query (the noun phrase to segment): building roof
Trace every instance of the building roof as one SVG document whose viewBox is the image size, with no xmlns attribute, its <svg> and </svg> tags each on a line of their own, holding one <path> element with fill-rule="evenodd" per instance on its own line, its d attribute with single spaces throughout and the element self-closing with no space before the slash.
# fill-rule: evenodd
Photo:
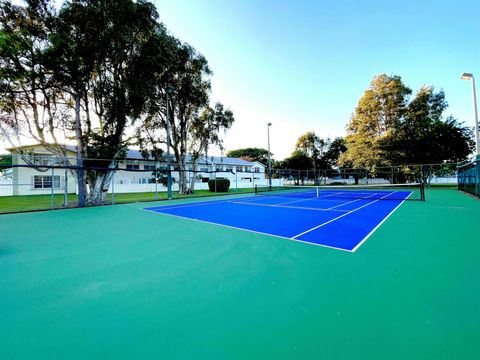
<svg viewBox="0 0 480 360">
<path fill-rule="evenodd" d="M 266 166 L 258 162 L 252 162 L 238 158 L 211 156 L 207 157 L 203 156 L 198 159 L 197 164 L 206 164 L 211 165 L 216 164 L 220 164 L 236 166 L 251 166 L 257 164 L 264 167 Z M 150 154 L 147 159 L 143 157 L 140 150 L 132 149 L 127 149 L 126 153 L 125 160 L 155 160 Z M 35 147 L 41 144 L 37 144 L 35 145 L 28 145 L 12 148 L 7 149 L 8 151 L 13 152 L 18 148 L 22 148 Z M 72 145 L 62 145 L 66 150 L 75 153 L 76 151 L 76 146 Z M 191 162 L 191 156 L 187 154 L 186 159 L 187 163 Z"/>
</svg>

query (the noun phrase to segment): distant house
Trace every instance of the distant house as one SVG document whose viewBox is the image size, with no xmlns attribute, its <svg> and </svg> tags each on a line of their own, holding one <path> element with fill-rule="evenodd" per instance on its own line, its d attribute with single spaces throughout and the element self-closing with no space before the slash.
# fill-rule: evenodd
<svg viewBox="0 0 480 360">
<path fill-rule="evenodd" d="M 53 186 L 54 193 L 76 193 L 77 189 L 76 179 L 72 171 L 65 169 L 50 169 L 41 167 L 54 164 L 65 165 L 65 158 L 54 157 L 52 153 L 41 145 L 33 145 L 7 149 L 12 155 L 12 166 L 11 175 L 13 186 L 12 195 L 50 194 Z M 190 181 L 193 176 L 195 182 L 200 184 L 195 188 L 204 188 L 208 179 L 218 177 L 229 178 L 231 186 L 246 187 L 251 187 L 255 184 L 266 184 L 265 167 L 262 163 L 246 161 L 242 159 L 216 156 L 200 157 L 196 163 L 196 173 L 190 172 L 193 168 L 191 157 L 187 155 L 187 177 Z M 154 169 L 166 169 L 168 164 L 155 162 L 153 158 L 144 158 L 139 150 L 129 149 L 124 159 L 117 161 L 117 170 L 113 178 L 113 183 L 116 192 L 151 192 L 154 188 L 160 191 L 166 190 L 157 184 L 154 175 Z M 71 165 L 75 165 L 76 148 L 66 144 L 63 149 Z M 172 173 L 173 183 L 178 183 L 178 169 L 173 163 Z M 32 164 L 39 167 L 26 166 Z"/>
</svg>

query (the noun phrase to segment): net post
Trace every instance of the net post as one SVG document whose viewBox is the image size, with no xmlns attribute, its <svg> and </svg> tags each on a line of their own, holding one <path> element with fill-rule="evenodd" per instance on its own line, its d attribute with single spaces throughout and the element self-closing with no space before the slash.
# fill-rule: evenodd
<svg viewBox="0 0 480 360">
<path fill-rule="evenodd" d="M 254 185 L 254 194 L 257 195 L 257 185 Z"/>
<path fill-rule="evenodd" d="M 319 198 L 319 186 L 316 186 L 316 197 Z"/>
<path fill-rule="evenodd" d="M 425 202 L 425 185 L 422 181 L 420 185 L 421 189 L 421 198 L 422 202 Z"/>
</svg>

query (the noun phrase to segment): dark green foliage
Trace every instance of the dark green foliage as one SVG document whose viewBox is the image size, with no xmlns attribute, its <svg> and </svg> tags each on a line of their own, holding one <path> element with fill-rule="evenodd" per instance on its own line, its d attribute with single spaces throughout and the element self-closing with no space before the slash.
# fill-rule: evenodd
<svg viewBox="0 0 480 360">
<path fill-rule="evenodd" d="M 7 154 L 5 155 L 0 155 L 0 166 L 11 166 L 12 164 L 12 156 L 11 154 Z M 1 171 L 1 167 L 0 169 Z"/>
<path fill-rule="evenodd" d="M 364 167 L 375 173 L 376 168 L 397 164 L 441 163 L 447 161 L 459 161 L 465 159 L 473 150 L 472 130 L 457 122 L 452 116 L 444 117 L 444 112 L 448 106 L 443 91 L 435 92 L 433 86 L 423 86 L 410 101 L 411 90 L 402 83 L 400 76 L 388 76 L 383 74 L 375 77 L 359 102 L 348 126 L 347 146 L 348 150 L 341 155 L 339 163 L 342 166 Z"/>
<path fill-rule="evenodd" d="M 226 153 L 227 157 L 240 158 L 249 161 L 257 161 L 265 165 L 268 165 L 268 150 L 261 148 L 242 148 L 244 149 L 231 150 Z"/>
<path fill-rule="evenodd" d="M 228 192 L 230 185 L 230 180 L 225 178 L 218 178 L 216 179 L 210 179 L 208 182 L 209 190 L 212 192 Z"/>
<path fill-rule="evenodd" d="M 291 156 L 287 158 L 281 163 L 281 167 L 286 169 L 301 170 L 308 170 L 313 168 L 312 161 L 310 157 L 303 153 L 299 151 L 294 151 Z"/>
<path fill-rule="evenodd" d="M 233 113 L 218 103 L 213 109 L 209 105 L 210 78 L 211 72 L 207 60 L 192 47 L 170 35 L 162 24 L 153 3 L 143 0 L 75 0 L 64 2 L 57 13 L 53 0 L 33 0 L 20 7 L 7 1 L 0 3 L 0 100 L 2 133 L 9 134 L 9 140 L 27 136 L 47 147 L 52 140 L 57 148 L 56 156 L 63 149 L 56 138 L 75 140 L 77 151 L 77 163 L 84 166 L 88 171 L 78 170 L 79 205 L 83 205 L 84 195 L 90 202 L 101 202 L 110 181 L 110 172 L 91 169 L 114 167 L 112 160 L 123 158 L 128 145 L 138 145 L 146 157 L 149 151 L 157 159 L 161 158 L 166 136 L 166 114 L 168 106 L 172 150 L 181 170 L 185 170 L 185 158 L 188 152 L 199 154 L 207 151 L 209 143 L 221 146 L 220 132 L 229 128 L 233 121 Z M 181 193 L 189 191 L 182 171 L 179 180 Z M 167 86 L 175 88 L 166 104 Z M 101 162 L 82 159 L 108 159 Z"/>
</svg>

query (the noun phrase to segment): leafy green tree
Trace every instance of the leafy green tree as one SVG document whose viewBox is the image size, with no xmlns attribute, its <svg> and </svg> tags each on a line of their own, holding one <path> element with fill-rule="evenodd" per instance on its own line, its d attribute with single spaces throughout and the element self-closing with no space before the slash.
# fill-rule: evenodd
<svg viewBox="0 0 480 360">
<path fill-rule="evenodd" d="M 313 132 L 308 132 L 299 137 L 296 144 L 295 151 L 304 155 L 311 159 L 311 165 L 305 168 L 309 170 L 326 170 L 337 166 L 338 160 L 341 154 L 346 151 L 345 139 L 339 137 L 332 140 L 330 138 L 322 139 Z"/>
<path fill-rule="evenodd" d="M 350 165 L 356 167 L 364 167 L 373 170 L 376 166 L 390 164 L 385 154 L 385 144 L 389 143 L 393 133 L 398 127 L 406 110 L 409 95 L 411 94 L 411 90 L 404 84 L 399 76 L 389 76 L 382 74 L 375 77 L 368 88 L 360 99 L 347 127 L 347 135 L 346 140 L 348 150 L 341 155 L 339 162 L 340 166 Z"/>
<path fill-rule="evenodd" d="M 197 116 L 193 120 L 189 132 L 189 150 L 192 164 L 192 168 L 194 175 L 196 170 L 197 162 L 202 154 L 207 154 L 210 145 L 215 145 L 223 149 L 223 142 L 220 133 L 225 132 L 233 125 L 234 120 L 233 111 L 224 108 L 223 104 L 217 103 L 214 108 L 207 107 Z M 194 192 L 195 177 L 196 176 L 191 176 L 190 186 L 187 192 L 190 193 Z"/>
<path fill-rule="evenodd" d="M 283 169 L 283 177 L 290 176 L 294 179 L 297 185 L 301 180 L 303 184 L 304 178 L 308 176 L 308 171 L 312 169 L 312 162 L 311 158 L 304 153 L 300 151 L 294 151 L 291 156 L 276 164 L 276 165 Z M 313 176 L 313 173 L 309 174 Z"/>
<path fill-rule="evenodd" d="M 231 150 L 226 153 L 227 157 L 240 158 L 249 161 L 257 161 L 265 165 L 268 165 L 268 150 L 261 148 L 241 148 L 243 149 Z"/>
<path fill-rule="evenodd" d="M 329 145 L 327 150 L 321 160 L 321 164 L 323 169 L 330 169 L 338 166 L 338 162 L 341 155 L 343 153 L 347 150 L 346 142 L 344 138 L 340 137 L 336 137 L 333 141 L 329 141 Z"/>
<path fill-rule="evenodd" d="M 191 46 L 170 36 L 170 43 L 171 61 L 165 74 L 159 73 L 151 76 L 158 76 L 157 83 L 158 100 L 150 105 L 148 116 L 137 130 L 137 135 L 143 147 L 150 147 L 156 144 L 165 144 L 168 130 L 170 131 L 171 147 L 179 173 L 179 193 L 188 195 L 193 189 L 193 182 L 189 183 L 187 175 L 187 156 L 190 152 L 194 159 L 199 157 L 202 152 L 208 150 L 209 144 L 221 145 L 220 132 L 229 129 L 233 121 L 233 113 L 229 110 L 225 110 L 222 104 L 217 104 L 213 110 L 209 105 L 210 79 L 211 72 L 206 59 Z M 165 91 L 168 87 L 174 90 L 168 97 L 167 104 Z M 167 106 L 169 117 L 167 127 Z"/>
<path fill-rule="evenodd" d="M 25 139 L 33 140 L 41 144 L 58 157 L 66 157 L 66 151 L 59 143 L 59 139 L 67 129 L 69 120 L 68 107 L 51 74 L 45 63 L 45 52 L 49 45 L 49 36 L 53 30 L 56 13 L 51 2 L 47 0 L 31 1 L 26 2 L 25 6 L 15 5 L 7 1 L 0 2 L 0 132 L 2 139 L 12 147 L 19 147 Z M 29 155 L 22 149 L 18 149 L 25 162 L 30 163 Z"/>
<path fill-rule="evenodd" d="M 112 171 L 100 171 L 99 167 L 110 168 L 114 167 L 114 161 L 93 161 L 88 159 L 121 159 L 130 140 L 124 136 L 127 128 L 139 119 L 146 109 L 149 92 L 138 90 L 151 87 L 151 79 L 141 75 L 146 71 L 155 71 L 159 64 L 164 64 L 161 52 L 155 53 L 154 62 L 145 61 L 145 54 L 151 51 L 163 29 L 157 22 L 158 16 L 153 5 L 145 1 L 117 0 L 96 1 L 92 0 L 76 0 L 64 4 L 57 19 L 55 31 L 52 36 L 53 45 L 50 50 L 55 77 L 61 84 L 61 88 L 73 98 L 75 110 L 75 133 L 78 161 L 85 157 L 83 164 L 86 168 L 95 167 L 96 171 L 88 171 L 86 181 L 90 185 L 87 200 L 93 202 L 102 202 L 105 193 L 111 181 Z M 82 181 L 82 175 L 80 171 L 79 188 Z"/>
<path fill-rule="evenodd" d="M 12 155 L 10 154 L 6 154 L 4 155 L 0 155 L 0 166 L 11 166 L 12 164 Z"/>
<path fill-rule="evenodd" d="M 455 162 L 465 159 L 473 150 L 473 142 L 471 129 L 464 127 L 454 118 L 450 116 L 445 118 L 443 114 L 448 105 L 443 91 L 435 92 L 433 86 L 422 86 L 410 102 L 409 99 L 411 92 L 401 81 L 400 77 L 394 76 L 378 75 L 372 82 L 369 88 L 362 97 L 357 106 L 348 126 L 348 135 L 346 139 L 347 151 L 340 156 L 339 164 L 343 166 L 364 167 L 375 173 L 379 167 L 387 165 L 429 164 L 447 161 Z"/>
<path fill-rule="evenodd" d="M 169 35 L 163 25 L 158 22 L 158 15 L 153 5 L 145 0 L 74 0 L 64 3 L 57 15 L 54 5 L 47 0 L 29 0 L 26 7 L 3 2 L 0 6 L 0 61 L 2 66 L 0 73 L 0 131 L 9 141 L 18 140 L 19 144 L 26 133 L 57 155 L 66 149 L 58 142 L 75 139 L 77 146 L 77 163 L 88 168 L 114 168 L 115 161 L 90 159 L 119 159 L 124 156 L 125 148 L 135 140 L 126 136 L 132 126 L 144 129 L 166 129 L 166 107 L 170 108 L 172 147 L 176 156 L 184 167 L 190 123 L 208 104 L 209 79 L 210 71 L 204 57 L 196 53 L 194 49 Z M 95 169 L 84 174 L 80 170 L 78 176 L 80 194 L 79 205 L 83 206 L 83 195 L 88 190 L 86 201 L 101 202 L 110 183 L 112 171 Z M 169 83 L 177 89 L 169 103 L 165 103 L 165 89 Z M 156 142 L 151 150 L 158 155 L 161 149 Z"/>
<path fill-rule="evenodd" d="M 464 127 L 451 116 L 444 119 L 443 114 L 448 105 L 443 91 L 435 92 L 432 86 L 424 86 L 417 93 L 408 106 L 401 122 L 392 140 L 390 156 L 395 156 L 394 161 L 404 164 L 421 164 L 463 161 L 473 150 L 473 135 L 471 129 Z"/>
<path fill-rule="evenodd" d="M 304 155 L 311 159 L 311 165 L 306 168 L 308 169 L 314 168 L 312 169 L 316 172 L 316 166 L 320 157 L 322 157 L 326 150 L 327 142 L 316 135 L 315 132 L 311 131 L 304 134 L 299 137 L 296 143 L 295 147 L 295 151 Z"/>
</svg>

